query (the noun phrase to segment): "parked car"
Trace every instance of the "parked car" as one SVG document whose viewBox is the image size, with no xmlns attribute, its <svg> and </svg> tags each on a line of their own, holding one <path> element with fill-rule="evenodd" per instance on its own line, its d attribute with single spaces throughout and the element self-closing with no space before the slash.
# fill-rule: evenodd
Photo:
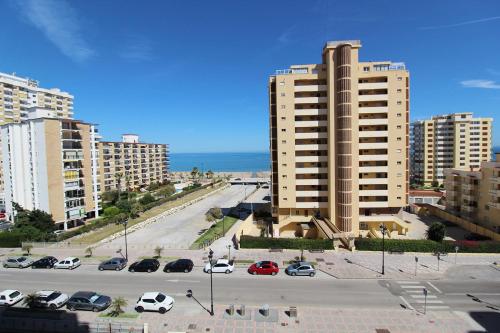
<svg viewBox="0 0 500 333">
<path fill-rule="evenodd" d="M 136 304 L 135 309 L 137 312 L 150 311 L 156 311 L 163 314 L 164 313 L 172 308 L 175 300 L 171 297 L 164 294 L 160 292 L 145 292 L 139 299 Z"/>
<path fill-rule="evenodd" d="M 54 264 L 54 269 L 74 269 L 80 266 L 81 264 L 81 262 L 79 258 L 73 257 L 68 257 Z"/>
<path fill-rule="evenodd" d="M 62 293 L 59 291 L 43 290 L 35 293 L 35 297 L 32 303 L 28 304 L 29 307 L 37 307 L 48 308 L 54 310 L 61 307 L 67 302 L 69 298 L 67 294 Z"/>
<path fill-rule="evenodd" d="M 5 290 L 1 292 L 0 293 L 0 306 L 11 306 L 17 303 L 22 300 L 24 296 L 20 291 L 16 290 Z"/>
<path fill-rule="evenodd" d="M 113 258 L 109 260 L 102 262 L 98 267 L 99 271 L 108 270 L 114 270 L 118 271 L 121 270 L 126 267 L 128 261 L 124 258 L 120 258 L 116 257 L 118 258 Z"/>
<path fill-rule="evenodd" d="M 279 268 L 277 263 L 270 261 L 260 261 L 258 262 L 253 264 L 248 268 L 248 272 L 251 274 L 256 275 L 275 275 L 279 272 Z"/>
<path fill-rule="evenodd" d="M 6 268 L 24 268 L 29 267 L 32 263 L 33 265 L 33 259 L 29 257 L 22 256 L 20 257 L 13 257 L 9 258 L 4 261 L 3 266 Z"/>
<path fill-rule="evenodd" d="M 57 236 L 62 234 L 66 231 L 64 230 L 56 230 L 52 232 Z"/>
<path fill-rule="evenodd" d="M 209 273 L 212 271 L 214 273 L 224 273 L 228 274 L 233 272 L 234 270 L 234 261 L 230 261 L 226 259 L 218 259 L 211 267 L 211 263 L 207 263 L 205 267 L 204 268 L 204 272 Z"/>
<path fill-rule="evenodd" d="M 104 310 L 109 307 L 111 303 L 111 299 L 109 296 L 101 295 L 91 291 L 79 291 L 71 296 L 66 304 L 67 308 L 71 311 L 78 310 L 91 310 L 95 312 Z"/>
<path fill-rule="evenodd" d="M 304 276 L 309 276 L 313 277 L 316 273 L 316 271 L 313 265 L 307 262 L 298 262 L 288 266 L 285 271 L 286 274 L 293 276 L 301 275 Z"/>
<path fill-rule="evenodd" d="M 49 269 L 54 267 L 54 264 L 58 262 L 58 261 L 55 257 L 51 256 L 46 256 L 34 262 L 31 266 L 31 268 L 35 269 L 36 268 L 44 268 Z"/>
<path fill-rule="evenodd" d="M 168 273 L 173 272 L 183 272 L 187 273 L 192 271 L 194 265 L 192 260 L 188 259 L 178 259 L 178 260 L 170 262 L 166 264 L 163 271 Z"/>
<path fill-rule="evenodd" d="M 143 260 L 136 262 L 129 266 L 129 271 L 132 272 L 147 272 L 149 273 L 157 271 L 160 265 L 159 261 L 156 259 L 143 259 Z"/>
</svg>

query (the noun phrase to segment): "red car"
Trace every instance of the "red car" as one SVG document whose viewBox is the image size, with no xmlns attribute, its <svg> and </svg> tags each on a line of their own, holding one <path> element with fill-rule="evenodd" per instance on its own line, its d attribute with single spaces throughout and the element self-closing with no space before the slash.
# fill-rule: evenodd
<svg viewBox="0 0 500 333">
<path fill-rule="evenodd" d="M 275 275 L 279 272 L 279 268 L 277 263 L 269 261 L 260 261 L 258 262 L 253 264 L 248 268 L 248 272 L 251 274 L 255 275 L 259 274 L 260 275 Z"/>
</svg>

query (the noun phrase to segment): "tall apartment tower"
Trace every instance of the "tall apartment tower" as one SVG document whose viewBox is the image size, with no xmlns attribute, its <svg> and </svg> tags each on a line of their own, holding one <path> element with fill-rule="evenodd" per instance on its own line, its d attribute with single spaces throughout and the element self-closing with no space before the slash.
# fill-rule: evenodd
<svg viewBox="0 0 500 333">
<path fill-rule="evenodd" d="M 0 125 L 11 123 L 18 123 L 24 120 L 27 120 L 30 108 L 42 108 L 54 111 L 54 115 L 59 118 L 73 119 L 73 96 L 56 88 L 47 89 L 39 87 L 38 81 L 32 79 L 19 77 L 13 74 L 0 73 Z M 3 177 L 1 173 L 1 165 L 0 167 L 0 192 L 3 192 Z M 0 150 L 0 161 L 2 160 Z"/>
<path fill-rule="evenodd" d="M 98 176 L 99 158 L 97 148 L 97 143 L 100 138 L 95 125 L 75 120 L 58 118 L 56 111 L 52 110 L 32 108 L 28 119 L 18 123 L 3 124 L 0 128 L 3 156 L 3 170 L 5 181 L 5 201 L 6 213 L 12 221 L 14 214 L 13 202 L 20 204 L 23 208 L 31 210 L 38 209 L 51 213 L 55 221 L 61 229 L 66 229 L 83 223 L 86 218 L 97 217 L 99 209 L 99 194 L 100 188 Z"/>
<path fill-rule="evenodd" d="M 136 190 L 154 183 L 164 183 L 169 180 L 168 173 L 168 167 L 169 163 L 168 154 L 168 144 L 163 144 L 145 143 L 139 142 L 139 136 L 134 134 L 124 134 L 122 137 L 122 142 L 117 142 L 103 141 L 99 142 L 99 150 L 101 158 L 100 171 L 100 182 L 103 187 L 103 191 L 107 191 L 119 189 L 124 190 L 130 189 Z"/>
<path fill-rule="evenodd" d="M 272 168 L 272 201 L 274 222 L 273 234 L 282 237 L 334 238 L 348 236 L 380 236 L 379 225 L 384 224 L 389 232 L 406 233 L 409 226 L 401 219 L 402 208 L 408 204 L 409 176 L 408 164 L 409 144 L 409 74 L 403 63 L 379 62 L 359 62 L 358 53 L 361 47 L 359 40 L 329 42 L 323 47 L 322 64 L 294 65 L 285 70 L 279 70 L 269 79 L 270 141 Z"/>
<path fill-rule="evenodd" d="M 412 182 L 424 185 L 443 184 L 445 177 L 444 170 L 450 168 L 466 170 L 476 170 L 480 168 L 482 161 L 491 161 L 491 138 L 492 118 L 474 118 L 471 112 L 435 116 L 428 120 L 419 121 L 412 123 L 412 161 L 411 170 Z"/>
</svg>

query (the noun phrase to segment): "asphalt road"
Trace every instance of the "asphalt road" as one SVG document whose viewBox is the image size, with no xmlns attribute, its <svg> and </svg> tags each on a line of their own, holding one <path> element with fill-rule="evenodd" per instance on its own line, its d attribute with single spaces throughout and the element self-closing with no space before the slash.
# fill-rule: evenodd
<svg viewBox="0 0 500 333">
<path fill-rule="evenodd" d="M 199 237 L 200 230 L 208 228 L 209 224 L 205 219 L 205 214 L 211 207 L 218 206 L 225 211 L 234 206 L 245 197 L 245 189 L 247 194 L 256 189 L 254 185 L 234 185 L 229 188 L 213 194 L 206 198 L 171 215 L 164 217 L 160 220 L 132 233 L 128 235 L 128 247 L 140 251 L 141 248 L 148 248 L 148 254 L 153 247 L 160 246 L 165 248 L 186 249 Z M 123 237 L 119 237 L 111 242 L 104 245 L 110 247 L 122 248 L 124 243 Z"/>
<path fill-rule="evenodd" d="M 400 309 L 405 308 L 419 311 L 423 310 L 422 286 L 429 291 L 427 302 L 428 310 L 450 310 L 471 311 L 484 310 L 491 311 L 500 307 L 500 280 L 472 280 L 408 281 L 351 279 L 341 280 L 335 279 L 321 272 L 316 277 L 290 277 L 281 272 L 276 276 L 254 276 L 247 274 L 245 266 L 238 266 L 232 274 L 214 274 L 214 292 L 216 304 L 242 304 L 259 306 L 265 304 L 273 306 L 291 306 L 295 305 L 317 307 Z M 161 291 L 175 297 L 176 306 L 186 311 L 197 306 L 192 300 L 185 297 L 186 290 L 192 289 L 196 297 L 204 304 L 209 304 L 210 286 L 210 274 L 203 273 L 201 267 L 195 267 L 192 273 L 165 273 L 160 269 L 153 273 L 131 273 L 125 270 L 119 272 L 111 271 L 99 272 L 96 265 L 84 265 L 71 271 L 64 270 L 0 269 L 0 289 L 18 289 L 25 293 L 43 289 L 58 290 L 70 294 L 80 290 L 92 290 L 114 297 L 123 296 L 132 305 L 144 291 Z M 475 300 L 466 294 L 476 296 Z"/>
</svg>

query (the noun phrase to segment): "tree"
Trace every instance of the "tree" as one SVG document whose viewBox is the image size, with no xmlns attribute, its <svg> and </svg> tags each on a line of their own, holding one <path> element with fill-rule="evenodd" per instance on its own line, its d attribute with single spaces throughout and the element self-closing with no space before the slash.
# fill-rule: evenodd
<svg viewBox="0 0 500 333">
<path fill-rule="evenodd" d="M 124 310 L 122 308 L 127 306 L 127 300 L 122 297 L 116 297 L 118 298 L 114 298 L 112 302 L 110 307 L 111 311 L 110 314 L 113 316 L 117 316 L 124 312 Z"/>
<path fill-rule="evenodd" d="M 438 187 L 439 185 L 438 181 L 432 181 L 431 186 L 434 187 Z"/>
<path fill-rule="evenodd" d="M 223 213 L 220 207 L 212 207 L 214 208 L 210 208 L 205 215 L 208 222 L 214 222 L 219 219 L 223 218 Z"/>
<path fill-rule="evenodd" d="M 191 175 L 193 182 L 199 175 L 199 169 L 197 167 L 193 167 L 192 172 L 191 170 Z"/>
<path fill-rule="evenodd" d="M 22 246 L 22 249 L 23 253 L 27 253 L 27 255 L 30 255 L 31 254 L 31 250 L 33 247 L 34 246 L 30 244 L 26 244 Z"/>
<path fill-rule="evenodd" d="M 132 205 L 130 201 L 125 200 L 121 200 L 116 203 L 116 207 L 118 207 L 121 212 L 125 213 L 129 213 L 131 210 L 131 205 Z"/>
<path fill-rule="evenodd" d="M 432 240 L 437 242 L 441 242 L 444 238 L 446 233 L 446 229 L 445 225 L 440 222 L 433 222 L 429 227 L 426 233 L 427 239 Z"/>
<path fill-rule="evenodd" d="M 143 206 L 138 202 L 136 202 L 132 204 L 130 212 L 130 216 L 131 218 L 135 218 L 139 216 L 140 212 L 144 211 L 143 210 Z"/>
<path fill-rule="evenodd" d="M 87 257 L 92 257 L 93 252 L 93 248 L 92 247 L 88 247 L 85 249 L 85 253 Z"/>
<path fill-rule="evenodd" d="M 213 178 L 214 173 L 213 172 L 212 170 L 208 170 L 206 173 L 206 177 L 209 179 Z"/>
<path fill-rule="evenodd" d="M 111 217 L 116 215 L 120 213 L 120 209 L 118 207 L 114 206 L 110 206 L 110 207 L 105 208 L 103 213 L 105 217 Z"/>
<path fill-rule="evenodd" d="M 113 204 L 115 204 L 119 199 L 119 192 L 115 190 L 111 191 L 108 191 L 103 193 L 101 197 L 103 202 L 107 202 Z"/>
<path fill-rule="evenodd" d="M 165 198 L 170 196 L 174 194 L 176 192 L 175 187 L 173 184 L 168 184 L 158 192 L 159 195 Z"/>
<path fill-rule="evenodd" d="M 155 254 L 157 258 L 161 258 L 161 254 L 163 250 L 163 247 L 157 246 L 154 250 Z"/>
<path fill-rule="evenodd" d="M 23 299 L 23 304 L 24 304 L 30 308 L 32 308 L 34 305 L 37 299 L 37 295 L 34 293 L 30 293 L 26 295 L 25 295 Z"/>
<path fill-rule="evenodd" d="M 139 199 L 139 201 L 142 205 L 146 205 L 155 201 L 156 201 L 154 197 L 149 193 L 146 193 L 143 197 Z"/>
<path fill-rule="evenodd" d="M 115 174 L 115 179 L 117 184 L 118 200 L 119 200 L 121 192 L 121 180 L 123 176 L 123 173 L 119 172 L 118 172 L 116 173 Z"/>
</svg>

